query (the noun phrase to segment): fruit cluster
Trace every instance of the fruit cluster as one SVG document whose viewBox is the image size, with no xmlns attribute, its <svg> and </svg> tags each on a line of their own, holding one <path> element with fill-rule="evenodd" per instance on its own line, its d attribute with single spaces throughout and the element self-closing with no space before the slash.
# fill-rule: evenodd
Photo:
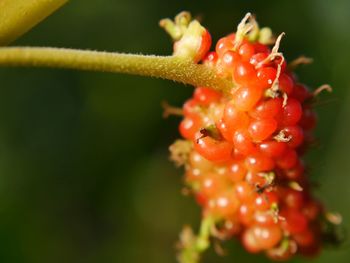
<svg viewBox="0 0 350 263">
<path fill-rule="evenodd" d="M 215 219 L 215 227 L 211 231 L 212 236 L 223 239 L 237 236 L 248 251 L 253 253 L 264 252 L 273 259 L 280 260 L 288 259 L 295 254 L 314 255 L 320 251 L 322 230 L 321 219 L 324 214 L 324 207 L 311 195 L 310 186 L 302 157 L 305 150 L 313 141 L 312 131 L 316 124 L 316 115 L 310 105 L 315 95 L 304 85 L 299 83 L 292 69 L 278 49 L 282 34 L 274 42 L 270 30 L 266 28 L 260 29 L 254 19 L 248 14 L 239 25 L 237 31 L 220 39 L 215 46 L 215 51 L 207 52 L 211 44 L 211 37 L 205 30 L 199 35 L 201 63 L 212 69 L 218 76 L 232 81 L 232 90 L 218 91 L 210 87 L 196 87 L 192 98 L 186 101 L 182 110 L 184 116 L 179 127 L 180 133 L 185 140 L 178 141 L 171 146 L 172 158 L 185 165 L 185 182 L 202 208 L 204 218 L 210 217 Z M 275 43 L 271 49 L 268 44 Z"/>
</svg>

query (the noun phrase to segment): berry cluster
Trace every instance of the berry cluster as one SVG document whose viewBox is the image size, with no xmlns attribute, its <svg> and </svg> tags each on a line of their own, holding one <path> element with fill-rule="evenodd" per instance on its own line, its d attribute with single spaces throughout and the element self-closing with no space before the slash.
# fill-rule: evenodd
<svg viewBox="0 0 350 263">
<path fill-rule="evenodd" d="M 215 51 L 208 52 L 212 41 L 206 30 L 199 35 L 201 63 L 215 71 L 217 75 L 232 82 L 232 90 L 218 91 L 210 87 L 196 87 L 193 96 L 184 104 L 182 112 L 184 117 L 179 126 L 180 133 L 185 140 L 178 141 L 171 146 L 172 158 L 185 165 L 185 182 L 203 209 L 203 218 L 214 217 L 215 224 L 211 231 L 211 236 L 226 240 L 236 235 L 250 253 L 265 252 L 270 258 L 280 260 L 288 259 L 295 254 L 314 255 L 319 252 L 321 246 L 323 207 L 310 193 L 310 186 L 302 159 L 302 155 L 313 140 L 312 131 L 316 124 L 316 115 L 311 106 L 314 95 L 305 85 L 300 84 L 279 49 L 282 34 L 274 41 L 270 30 L 266 28 L 260 29 L 254 19 L 248 14 L 239 25 L 237 31 L 220 39 L 215 46 Z M 268 44 L 275 43 L 271 49 Z"/>
</svg>

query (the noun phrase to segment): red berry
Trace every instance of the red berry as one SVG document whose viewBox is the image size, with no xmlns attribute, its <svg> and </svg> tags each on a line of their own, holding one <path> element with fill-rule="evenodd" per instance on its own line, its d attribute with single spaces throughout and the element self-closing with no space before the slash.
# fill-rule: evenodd
<svg viewBox="0 0 350 263">
<path fill-rule="evenodd" d="M 241 223 L 247 226 L 251 225 L 253 221 L 254 213 L 255 213 L 254 204 L 248 203 L 244 203 L 239 207 L 238 214 L 238 218 Z"/>
<path fill-rule="evenodd" d="M 300 126 L 302 126 L 302 128 L 306 130 L 310 130 L 314 129 L 317 123 L 317 116 L 316 112 L 311 109 L 312 108 L 306 107 L 303 112 L 300 122 Z"/>
<path fill-rule="evenodd" d="M 278 142 L 274 140 L 269 140 L 271 141 L 265 141 L 257 145 L 260 151 L 260 152 L 270 157 L 275 158 L 279 157 L 283 155 L 287 148 L 287 146 L 286 144 L 282 142 Z"/>
<path fill-rule="evenodd" d="M 249 113 L 251 116 L 257 119 L 273 118 L 282 111 L 282 107 L 283 101 L 281 98 L 273 98 L 275 99 L 271 99 L 260 101 Z"/>
<path fill-rule="evenodd" d="M 287 170 L 284 172 L 287 179 L 295 181 L 298 181 L 304 173 L 305 169 L 305 168 L 301 161 L 298 161 L 296 165 L 291 169 Z"/>
<path fill-rule="evenodd" d="M 249 62 L 256 67 L 258 66 L 260 62 L 264 61 L 269 55 L 270 54 L 263 52 L 259 52 L 261 53 L 258 53 L 254 55 L 250 58 Z"/>
<path fill-rule="evenodd" d="M 281 215 L 286 220 L 281 221 L 283 228 L 291 234 L 295 234 L 304 232 L 308 226 L 308 222 L 305 216 L 297 210 L 293 209 L 289 209 L 287 210 L 281 211 Z"/>
<path fill-rule="evenodd" d="M 234 71 L 233 77 L 236 82 L 241 85 L 248 85 L 252 84 L 256 82 L 256 71 L 253 65 L 248 62 L 241 61 L 236 64 L 236 67 Z"/>
<path fill-rule="evenodd" d="M 207 199 L 209 199 L 216 195 L 227 188 L 227 184 L 226 182 L 222 176 L 216 173 L 208 173 L 206 174 L 200 178 L 199 185 L 199 190 L 202 195 Z"/>
<path fill-rule="evenodd" d="M 271 225 L 276 224 L 276 220 L 274 216 L 271 211 L 272 210 L 268 210 L 266 211 L 256 211 L 255 215 L 254 216 L 254 220 L 257 224 L 267 226 Z"/>
<path fill-rule="evenodd" d="M 206 120 L 206 124 L 210 126 L 211 125 L 213 125 L 213 123 L 218 123 L 222 118 L 224 110 L 224 106 L 220 101 L 218 102 L 214 102 L 209 105 L 207 109 L 207 113 L 203 119 Z"/>
<path fill-rule="evenodd" d="M 274 192 L 267 192 L 258 195 L 255 200 L 255 208 L 260 211 L 262 211 L 270 209 L 272 204 L 277 204 L 278 202 L 278 197 L 276 193 Z"/>
<path fill-rule="evenodd" d="M 311 200 L 307 202 L 303 205 L 303 209 L 302 211 L 303 213 L 309 221 L 313 221 L 316 220 L 322 211 L 322 206 L 318 201 L 314 200 Z"/>
<path fill-rule="evenodd" d="M 249 125 L 248 131 L 253 141 L 258 142 L 262 141 L 270 137 L 275 131 L 277 127 L 277 121 L 271 118 L 270 119 L 266 119 L 258 120 L 251 122 L 250 127 Z"/>
<path fill-rule="evenodd" d="M 238 200 L 232 191 L 228 190 L 227 191 L 221 192 L 212 200 L 214 200 L 213 207 L 211 207 L 212 213 L 221 217 L 228 218 L 233 215 L 235 214 L 239 207 L 239 203 Z"/>
<path fill-rule="evenodd" d="M 243 234 L 243 244 L 247 250 L 253 253 L 259 252 L 261 250 L 273 248 L 275 246 L 279 243 L 282 237 L 282 232 L 279 226 L 275 225 L 268 226 L 264 226 L 254 225 L 246 230 Z"/>
<path fill-rule="evenodd" d="M 192 151 L 190 155 L 189 160 L 191 167 L 198 169 L 202 172 L 206 172 L 212 169 L 212 163 L 206 159 L 196 151 Z"/>
<path fill-rule="evenodd" d="M 227 141 L 217 140 L 209 136 L 202 137 L 202 134 L 197 134 L 197 136 L 194 142 L 194 146 L 195 150 L 208 160 L 215 162 L 221 162 L 228 161 L 231 157 L 231 156 L 233 149 L 233 145 Z"/>
<path fill-rule="evenodd" d="M 277 74 L 277 70 L 275 68 L 271 67 L 262 67 L 257 70 L 257 78 L 260 86 L 265 89 L 266 88 L 270 88 L 276 78 Z"/>
<path fill-rule="evenodd" d="M 244 112 L 240 111 L 236 108 L 235 103 L 232 99 L 231 101 L 226 104 L 224 111 L 223 117 L 223 121 L 226 125 L 227 128 L 229 132 L 233 135 L 235 131 L 239 128 L 243 128 L 247 127 L 249 123 L 249 119 L 248 115 Z"/>
<path fill-rule="evenodd" d="M 223 65 L 225 69 L 229 70 L 232 72 L 236 65 L 240 60 L 241 59 L 240 55 L 233 51 L 229 50 L 225 52 L 222 57 L 222 65 Z"/>
<path fill-rule="evenodd" d="M 295 234 L 294 233 L 293 238 L 299 246 L 302 246 L 307 247 L 313 245 L 315 242 L 315 234 L 312 230 L 308 229 L 307 229 L 301 233 Z"/>
<path fill-rule="evenodd" d="M 219 56 L 222 56 L 224 53 L 225 52 L 229 50 L 233 50 L 234 46 L 234 34 L 232 34 L 230 35 L 222 38 L 217 42 L 216 47 L 216 51 Z"/>
<path fill-rule="evenodd" d="M 298 160 L 298 156 L 295 150 L 291 149 L 288 149 L 281 157 L 276 160 L 276 165 L 283 169 L 290 169 L 294 167 L 294 165 L 296 165 Z"/>
<path fill-rule="evenodd" d="M 179 129 L 180 133 L 184 138 L 192 140 L 197 132 L 201 129 L 202 123 L 200 117 L 196 114 L 191 114 L 191 116 L 189 116 L 183 119 L 180 124 Z"/>
<path fill-rule="evenodd" d="M 282 58 L 280 57 L 276 57 L 272 62 L 272 63 L 276 68 L 280 65 L 281 67 L 281 71 L 282 73 L 285 72 L 287 65 L 286 61 L 284 58 L 282 63 L 281 64 Z"/>
<path fill-rule="evenodd" d="M 232 93 L 234 103 L 237 109 L 241 111 L 247 111 L 253 108 L 255 105 L 260 99 L 262 95 L 262 89 L 256 86 L 255 86 L 249 85 L 251 86 L 242 86 L 240 87 Z"/>
<path fill-rule="evenodd" d="M 196 63 L 197 62 L 200 61 L 206 54 L 209 50 L 212 42 L 211 36 L 208 30 L 204 30 L 206 31 L 202 34 L 201 44 L 196 56 L 194 59 Z"/>
<path fill-rule="evenodd" d="M 270 171 L 273 169 L 275 164 L 273 160 L 270 158 L 261 154 L 255 154 L 253 155 L 249 155 L 246 159 L 245 163 L 248 170 L 253 172 L 257 172 Z"/>
<path fill-rule="evenodd" d="M 261 245 L 258 238 L 256 237 L 257 235 L 255 232 L 255 228 L 250 227 L 245 230 L 242 237 L 242 243 L 246 250 L 251 253 L 257 253 L 261 251 L 262 249 Z"/>
<path fill-rule="evenodd" d="M 249 202 L 253 200 L 255 196 L 255 193 L 253 188 L 249 183 L 245 181 L 241 181 L 241 182 L 236 183 L 234 187 L 237 198 L 242 202 Z"/>
<path fill-rule="evenodd" d="M 234 161 L 229 164 L 228 169 L 229 169 L 227 173 L 228 178 L 233 182 L 236 183 L 240 182 L 245 178 L 247 171 L 245 167 L 243 162 L 239 161 Z"/>
<path fill-rule="evenodd" d="M 240 130 L 236 131 L 233 137 L 233 141 L 235 149 L 240 153 L 244 155 L 247 155 L 256 151 L 256 150 L 255 146 L 250 137 L 248 133 L 244 130 Z"/>
<path fill-rule="evenodd" d="M 299 84 L 294 85 L 293 92 L 291 95 L 292 97 L 296 99 L 302 103 L 306 100 L 310 99 L 312 98 L 312 94 L 306 86 L 298 83 Z"/>
<path fill-rule="evenodd" d="M 216 123 L 216 126 L 222 137 L 227 141 L 232 142 L 233 140 L 232 130 L 230 129 L 229 128 L 226 122 L 223 121 L 223 118 Z"/>
<path fill-rule="evenodd" d="M 228 238 L 230 238 L 235 235 L 237 235 L 241 232 L 241 228 L 242 228 L 238 221 L 236 217 L 234 218 L 231 217 L 231 218 L 225 220 L 222 227 L 217 230 L 224 236 Z"/>
<path fill-rule="evenodd" d="M 280 122 L 281 126 L 291 126 L 297 124 L 301 117 L 302 113 L 302 109 L 301 104 L 297 100 L 292 98 L 288 98 L 287 103 L 283 108 L 282 112 L 280 113 L 278 117 L 278 121 Z"/>
<path fill-rule="evenodd" d="M 270 51 L 269 47 L 258 42 L 257 42 L 253 44 L 255 51 L 255 52 L 259 53 L 263 53 L 267 54 L 271 52 Z"/>
<path fill-rule="evenodd" d="M 301 127 L 297 125 L 293 126 L 289 126 L 284 128 L 283 131 L 284 133 L 287 138 L 289 137 L 290 139 L 287 143 L 289 147 L 294 148 L 296 148 L 300 146 L 303 142 L 304 137 L 304 133 Z"/>
<path fill-rule="evenodd" d="M 255 190 L 257 190 L 258 186 L 260 188 L 264 187 L 267 183 L 266 179 L 263 174 L 256 172 L 249 172 L 246 177 L 246 180 L 248 183 L 256 188 Z"/>
<path fill-rule="evenodd" d="M 193 96 L 195 100 L 196 101 L 200 104 L 204 106 L 208 106 L 211 103 L 219 101 L 222 95 L 218 92 L 210 88 L 202 87 L 197 87 L 194 92 L 194 94 Z"/>
<path fill-rule="evenodd" d="M 283 191 L 283 200 L 285 204 L 288 208 L 299 209 L 303 206 L 304 199 L 303 194 L 302 192 L 291 189 L 285 189 L 285 191 Z"/>
<path fill-rule="evenodd" d="M 249 43 L 245 43 L 241 45 L 238 50 L 238 53 L 241 57 L 243 61 L 249 61 L 252 55 L 254 55 L 255 52 L 254 45 L 253 45 Z"/>
<path fill-rule="evenodd" d="M 202 177 L 205 172 L 203 172 L 199 169 L 197 168 L 187 169 L 185 176 L 185 181 L 190 184 L 195 183 Z"/>
<path fill-rule="evenodd" d="M 286 74 L 281 74 L 281 76 L 279 78 L 279 89 L 288 95 L 292 94 L 294 82 L 293 81 L 291 77 L 290 77 Z"/>
</svg>

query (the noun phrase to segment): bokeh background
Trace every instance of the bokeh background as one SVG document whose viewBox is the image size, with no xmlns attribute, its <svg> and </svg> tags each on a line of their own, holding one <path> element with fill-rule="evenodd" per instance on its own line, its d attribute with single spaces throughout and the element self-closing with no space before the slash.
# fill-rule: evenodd
<svg viewBox="0 0 350 263">
<path fill-rule="evenodd" d="M 193 200 L 180 195 L 182 170 L 175 168 L 168 160 L 168 146 L 177 136 L 177 118 L 162 119 L 161 101 L 166 100 L 175 105 L 180 105 L 192 93 L 192 88 L 167 81 L 134 76 L 47 69 L 0 68 L 0 261 L 13 263 L 130 262 L 175 263 L 174 246 L 179 232 L 184 224 L 191 224 L 197 229 L 200 212 Z M 312 172 L 312 179 L 321 185 L 314 190 L 328 207 L 343 214 L 345 226 L 349 227 L 350 171 L 350 80 L 349 76 L 350 46 L 350 0 L 290 0 L 286 1 L 230 0 L 226 1 L 180 0 L 173 1 L 155 0 L 86 0 L 71 2 L 17 41 L 13 45 L 53 46 L 151 54 L 171 54 L 170 38 L 158 27 L 159 19 L 173 16 L 184 9 L 202 17 L 215 40 L 233 30 L 247 11 L 255 13 L 261 25 L 268 25 L 277 33 L 285 31 L 282 48 L 288 60 L 303 54 L 314 58 L 315 64 L 298 69 L 301 80 L 313 87 L 329 82 L 335 88 L 332 94 L 322 94 L 321 98 L 325 103 L 317 108 L 320 121 L 316 132 L 321 144 L 307 156 Z M 204 262 L 269 262 L 262 256 L 254 256 L 245 252 L 236 240 L 226 243 L 229 254 L 225 257 L 216 257 L 212 251 L 207 253 Z M 347 241 L 342 247 L 324 252 L 312 262 L 350 262 L 350 250 Z M 298 258 L 292 262 L 305 262 L 311 260 Z"/>
</svg>

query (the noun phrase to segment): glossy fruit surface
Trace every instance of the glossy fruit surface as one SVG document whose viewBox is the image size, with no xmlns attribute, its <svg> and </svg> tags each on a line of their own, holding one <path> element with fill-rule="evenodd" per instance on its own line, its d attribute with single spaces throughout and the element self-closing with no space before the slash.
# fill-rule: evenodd
<svg viewBox="0 0 350 263">
<path fill-rule="evenodd" d="M 185 165 L 186 181 L 202 208 L 204 217 L 214 217 L 220 226 L 225 222 L 235 222 L 235 231 L 228 233 L 230 237 L 235 235 L 241 240 L 244 247 L 251 253 L 265 252 L 270 258 L 278 260 L 287 259 L 298 253 L 311 254 L 319 250 L 321 234 L 319 230 L 321 226 L 322 209 L 317 200 L 312 196 L 302 156 L 307 140 L 316 124 L 316 115 L 309 103 L 313 96 L 306 86 L 295 81 L 294 73 L 289 71 L 286 60 L 278 50 L 280 40 L 277 40 L 273 49 L 256 39 L 252 40 L 248 35 L 240 39 L 241 32 L 235 32 L 218 40 L 214 51 L 208 52 L 201 63 L 217 71 L 218 77 L 226 78 L 232 82 L 231 90 L 221 93 L 209 87 L 196 87 L 192 98 L 186 102 L 183 108 L 184 118 L 180 125 L 180 133 L 191 145 L 189 152 L 190 159 Z M 282 253 L 278 252 L 282 243 L 287 243 L 301 248 L 300 252 L 291 245 Z"/>
</svg>

